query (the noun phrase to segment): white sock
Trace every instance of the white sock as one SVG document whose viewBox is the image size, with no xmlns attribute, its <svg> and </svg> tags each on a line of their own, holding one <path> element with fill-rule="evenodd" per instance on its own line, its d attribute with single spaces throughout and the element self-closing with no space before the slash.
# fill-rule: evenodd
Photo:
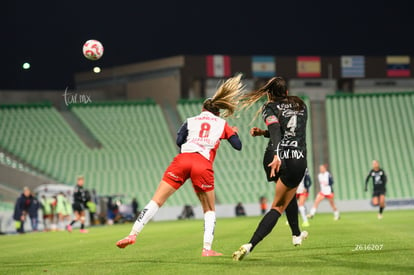
<svg viewBox="0 0 414 275">
<path fill-rule="evenodd" d="M 303 222 L 308 222 L 307 216 L 306 215 L 306 211 L 304 206 L 299 206 L 298 208 L 302 218 Z"/>
<path fill-rule="evenodd" d="M 316 208 L 312 207 L 310 211 L 310 215 L 313 216 L 314 216 L 316 212 Z"/>
<path fill-rule="evenodd" d="M 152 219 L 157 212 L 159 208 L 158 204 L 155 202 L 151 200 L 144 208 L 139 215 L 132 228 L 130 235 L 136 235 L 141 232 L 146 223 Z"/>
<path fill-rule="evenodd" d="M 214 211 L 208 211 L 204 213 L 204 244 L 203 248 L 207 250 L 211 250 L 212 244 L 214 237 L 214 230 L 216 222 L 216 216 Z"/>
<path fill-rule="evenodd" d="M 339 211 L 334 211 L 334 217 L 337 218 L 339 217 Z"/>
</svg>

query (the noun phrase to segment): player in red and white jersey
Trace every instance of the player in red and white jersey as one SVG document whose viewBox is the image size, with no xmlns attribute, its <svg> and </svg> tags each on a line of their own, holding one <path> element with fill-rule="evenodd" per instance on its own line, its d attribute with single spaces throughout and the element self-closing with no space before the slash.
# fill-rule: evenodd
<svg viewBox="0 0 414 275">
<path fill-rule="evenodd" d="M 196 152 L 212 162 L 213 162 L 221 139 L 228 139 L 234 135 L 234 128 L 229 126 L 225 120 L 213 113 L 204 109 L 201 114 L 187 119 L 187 120 L 180 129 L 178 133 L 178 146 L 181 142 L 181 153 L 192 153 Z"/>
<path fill-rule="evenodd" d="M 319 169 L 320 173 L 318 175 L 318 179 L 320 186 L 320 191 L 317 195 L 315 199 L 314 204 L 310 211 L 309 218 L 313 218 L 315 216 L 316 212 L 317 209 L 321 201 L 326 198 L 329 202 L 333 210 L 334 216 L 334 220 L 338 220 L 340 219 L 340 215 L 334 201 L 334 193 L 333 188 L 332 186 L 334 182 L 331 173 L 327 170 L 327 166 L 325 165 L 320 165 Z"/>
<path fill-rule="evenodd" d="M 216 221 L 215 208 L 214 178 L 213 163 L 221 139 L 227 139 L 233 148 L 241 151 L 242 145 L 238 136 L 236 127 L 230 127 L 224 119 L 220 118 L 220 110 L 224 110 L 223 115 L 225 117 L 233 114 L 238 104 L 238 98 L 242 91 L 241 74 L 229 79 L 221 85 L 213 97 L 204 101 L 202 112 L 198 115 L 194 117 L 188 118 L 180 128 L 177 135 L 177 144 L 181 149 L 180 153 L 176 156 L 166 170 L 160 183 L 151 201 L 144 207 L 133 226 L 129 235 L 115 244 L 120 248 L 124 248 L 129 245 L 134 244 L 136 240 L 136 236 L 140 233 L 147 222 L 151 219 L 170 196 L 184 184 L 187 179 L 191 178 L 194 190 L 201 203 L 204 213 L 204 234 L 202 256 L 221 256 L 222 254 L 212 250 L 212 244 L 214 237 L 214 230 Z"/>
</svg>

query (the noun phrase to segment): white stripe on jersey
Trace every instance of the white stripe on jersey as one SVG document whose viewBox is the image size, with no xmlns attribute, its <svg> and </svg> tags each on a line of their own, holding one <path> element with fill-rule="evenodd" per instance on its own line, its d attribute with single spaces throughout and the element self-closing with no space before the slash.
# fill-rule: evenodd
<svg viewBox="0 0 414 275">
<path fill-rule="evenodd" d="M 216 116 L 210 112 L 204 110 L 200 115 L 193 117 L 187 119 L 188 136 L 185 143 L 181 147 L 181 152 L 186 153 L 197 152 L 204 156 L 206 159 L 210 160 L 210 154 L 211 150 L 216 150 L 220 142 L 220 138 L 223 133 L 226 121 L 221 118 Z"/>
</svg>

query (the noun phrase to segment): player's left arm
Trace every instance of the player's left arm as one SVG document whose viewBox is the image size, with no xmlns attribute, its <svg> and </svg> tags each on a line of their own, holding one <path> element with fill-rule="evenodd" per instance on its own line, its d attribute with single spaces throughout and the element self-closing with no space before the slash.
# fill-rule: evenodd
<svg viewBox="0 0 414 275">
<path fill-rule="evenodd" d="M 238 128 L 229 126 L 226 122 L 222 137 L 223 139 L 227 139 L 233 148 L 239 151 L 242 149 L 242 143 L 238 135 Z"/>
</svg>

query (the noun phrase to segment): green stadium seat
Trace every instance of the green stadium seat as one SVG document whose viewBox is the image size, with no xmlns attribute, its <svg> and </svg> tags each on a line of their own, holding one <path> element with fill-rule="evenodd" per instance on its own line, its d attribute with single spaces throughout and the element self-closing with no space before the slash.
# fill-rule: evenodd
<svg viewBox="0 0 414 275">
<path fill-rule="evenodd" d="M 363 199 L 368 196 L 363 191 L 365 178 L 371 168 L 372 159 L 378 159 L 381 165 L 387 173 L 389 185 L 387 192 L 387 198 L 412 198 L 414 194 L 414 188 L 410 182 L 413 176 L 412 164 L 410 160 L 414 154 L 414 132 L 411 126 L 414 116 L 413 111 L 414 93 L 390 93 L 388 94 L 370 94 L 350 96 L 328 96 L 326 103 L 327 112 L 329 153 L 332 174 L 336 180 L 335 187 L 337 191 L 335 195 L 340 199 L 346 200 L 353 199 Z"/>
</svg>

